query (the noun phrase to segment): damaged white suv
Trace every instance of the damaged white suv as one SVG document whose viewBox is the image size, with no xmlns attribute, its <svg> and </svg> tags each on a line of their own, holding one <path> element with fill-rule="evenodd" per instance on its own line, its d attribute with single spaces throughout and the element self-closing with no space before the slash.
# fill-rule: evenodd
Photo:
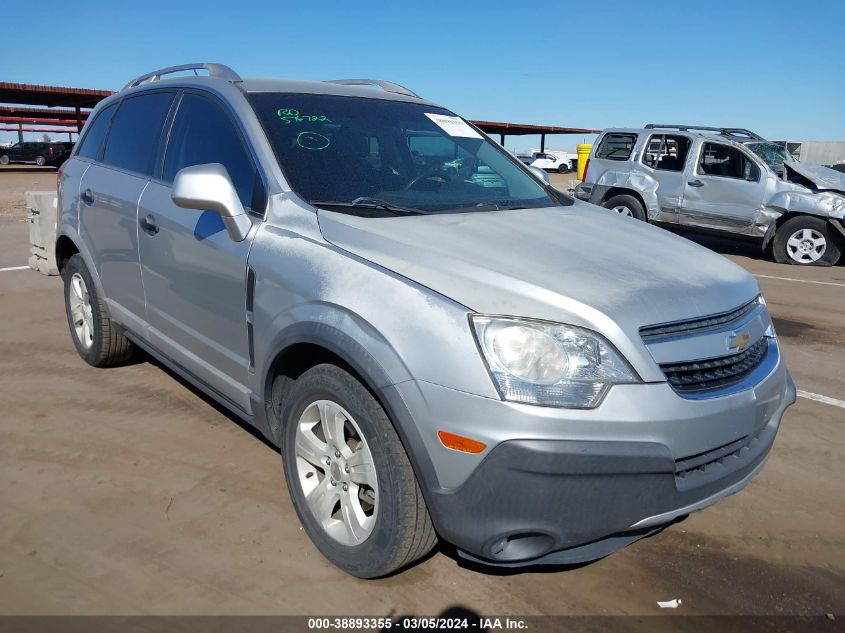
<svg viewBox="0 0 845 633">
<path fill-rule="evenodd" d="M 824 167 L 797 162 L 785 151 L 778 156 L 778 168 L 754 149 L 771 145 L 761 137 L 746 129 L 650 124 L 641 129 L 609 129 L 604 131 L 594 146 L 581 184 L 575 190 L 576 197 L 614 210 L 623 215 L 666 226 L 707 231 L 759 240 L 763 249 L 780 263 L 829 266 L 836 263 L 845 247 L 845 174 Z"/>
</svg>

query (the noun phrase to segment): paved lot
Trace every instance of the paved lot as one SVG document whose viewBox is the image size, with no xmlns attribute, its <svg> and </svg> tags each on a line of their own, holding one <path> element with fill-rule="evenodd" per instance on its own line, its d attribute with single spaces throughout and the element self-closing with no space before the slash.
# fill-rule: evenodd
<svg viewBox="0 0 845 633">
<path fill-rule="evenodd" d="M 655 601 L 681 598 L 683 614 L 845 614 L 845 497 L 841 471 L 845 450 L 845 409 L 804 398 L 788 411 L 767 468 L 745 491 L 623 551 L 592 564 L 511 574 L 486 572 L 461 566 L 446 548 L 394 578 L 365 582 L 348 577 L 324 561 L 301 530 L 284 488 L 278 452 L 158 365 L 146 361 L 103 371 L 88 367 L 77 357 L 66 329 L 60 281 L 26 270 L 0 273 L 0 614 L 303 614 L 434 615 L 453 605 L 488 614 L 651 614 L 659 612 Z M 845 267 L 806 269 L 777 265 L 758 257 L 753 249 L 707 242 L 758 276 L 775 319 L 787 360 L 800 390 L 845 401 Z M 24 265 L 28 246 L 22 191 L 54 187 L 55 172 L 0 169 L 0 268 Z"/>
</svg>

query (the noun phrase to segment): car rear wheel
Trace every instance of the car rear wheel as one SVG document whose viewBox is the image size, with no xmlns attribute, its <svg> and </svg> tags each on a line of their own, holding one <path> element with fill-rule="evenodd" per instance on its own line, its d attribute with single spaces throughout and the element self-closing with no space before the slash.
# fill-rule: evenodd
<svg viewBox="0 0 845 633">
<path fill-rule="evenodd" d="M 42 156 L 37 156 L 35 162 L 37 166 L 43 166 L 47 163 L 46 162 L 45 158 Z"/>
<path fill-rule="evenodd" d="M 95 367 L 105 367 L 127 361 L 133 355 L 134 347 L 130 341 L 120 334 L 111 319 L 106 305 L 99 296 L 90 273 L 81 255 L 75 254 L 68 261 L 63 270 L 65 303 L 68 323 L 74 344 L 80 356 L 89 364 Z"/>
<path fill-rule="evenodd" d="M 322 364 L 307 371 L 294 382 L 281 408 L 283 464 L 288 487 L 294 506 L 307 534 L 323 555 L 342 570 L 361 578 L 372 578 L 386 575 L 415 561 L 433 548 L 437 538 L 408 457 L 387 415 L 371 393 L 351 374 L 334 365 Z"/>
<path fill-rule="evenodd" d="M 605 201 L 602 206 L 611 210 L 615 211 L 622 216 L 631 217 L 639 220 L 646 221 L 646 215 L 642 205 L 635 197 L 628 195 L 616 195 Z"/>
<path fill-rule="evenodd" d="M 785 222 L 778 228 L 773 241 L 773 254 L 776 262 L 798 265 L 832 266 L 839 260 L 841 251 L 838 236 L 834 235 L 826 221 L 818 217 L 801 215 L 791 218 Z"/>
</svg>

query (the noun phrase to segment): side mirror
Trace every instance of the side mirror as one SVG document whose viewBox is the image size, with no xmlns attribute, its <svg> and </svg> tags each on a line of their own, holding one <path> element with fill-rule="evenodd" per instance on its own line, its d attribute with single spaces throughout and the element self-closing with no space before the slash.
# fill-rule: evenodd
<svg viewBox="0 0 845 633">
<path fill-rule="evenodd" d="M 246 213 L 225 167 L 218 163 L 209 163 L 184 168 L 177 173 L 173 183 L 171 197 L 176 206 L 190 209 L 214 211 L 221 216 L 230 238 L 236 242 L 244 241 L 252 225 L 250 218 Z"/>
<path fill-rule="evenodd" d="M 532 173 L 536 177 L 546 184 L 550 184 L 550 181 L 548 173 L 545 170 L 538 167 L 529 166 L 528 168 Z"/>
</svg>

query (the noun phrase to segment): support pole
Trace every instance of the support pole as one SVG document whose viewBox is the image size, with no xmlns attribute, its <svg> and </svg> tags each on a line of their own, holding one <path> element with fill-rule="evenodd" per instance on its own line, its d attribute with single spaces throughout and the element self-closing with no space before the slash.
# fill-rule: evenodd
<svg viewBox="0 0 845 633">
<path fill-rule="evenodd" d="M 541 153 L 544 153 L 545 151 L 545 134 L 541 134 L 541 145 L 540 149 Z"/>
<path fill-rule="evenodd" d="M 77 133 L 81 132 L 82 128 L 81 113 L 80 107 L 78 105 L 75 107 L 77 126 Z"/>
<path fill-rule="evenodd" d="M 503 148 L 505 144 L 505 136 L 502 132 L 502 134 L 500 134 L 500 144 Z"/>
</svg>

